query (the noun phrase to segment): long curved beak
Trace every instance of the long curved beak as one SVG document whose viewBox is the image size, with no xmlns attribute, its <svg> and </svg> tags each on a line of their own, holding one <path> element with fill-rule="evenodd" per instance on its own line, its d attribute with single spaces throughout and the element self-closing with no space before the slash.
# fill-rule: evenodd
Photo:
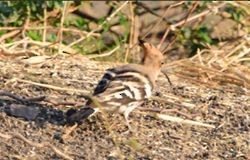
<svg viewBox="0 0 250 160">
<path fill-rule="evenodd" d="M 140 46 L 144 46 L 144 43 L 146 43 L 144 40 L 140 39 L 138 39 L 139 43 Z"/>
</svg>

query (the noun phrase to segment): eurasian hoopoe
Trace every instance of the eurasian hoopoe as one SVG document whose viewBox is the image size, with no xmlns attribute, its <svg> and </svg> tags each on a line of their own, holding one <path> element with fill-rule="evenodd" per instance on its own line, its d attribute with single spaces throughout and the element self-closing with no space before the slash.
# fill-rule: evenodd
<svg viewBox="0 0 250 160">
<path fill-rule="evenodd" d="M 93 95 L 98 101 L 105 111 L 112 112 L 118 112 L 123 114 L 125 118 L 127 125 L 130 127 L 128 119 L 130 112 L 134 110 L 136 107 L 142 105 L 143 101 L 151 96 L 154 86 L 164 60 L 163 54 L 154 46 L 150 44 L 140 40 L 139 43 L 142 48 L 144 53 L 141 64 L 130 64 L 121 66 L 107 70 L 95 89 Z M 88 101 L 85 107 L 78 110 L 69 110 L 66 114 L 68 123 L 80 122 L 82 120 L 99 111 L 99 108 L 94 105 L 91 101 Z"/>
</svg>

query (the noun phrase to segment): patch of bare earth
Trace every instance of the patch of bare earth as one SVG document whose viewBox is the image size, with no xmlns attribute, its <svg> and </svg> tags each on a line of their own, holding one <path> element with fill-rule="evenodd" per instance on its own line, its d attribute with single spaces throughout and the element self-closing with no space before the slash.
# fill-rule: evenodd
<svg viewBox="0 0 250 160">
<path fill-rule="evenodd" d="M 77 127 L 69 134 L 65 136 L 71 127 L 65 124 L 64 113 L 71 105 L 54 104 L 48 101 L 28 102 L 21 102 L 7 96 L 0 96 L 0 159 L 113 159 L 117 158 L 140 159 L 248 159 L 250 148 L 250 102 L 249 85 L 232 76 L 218 75 L 210 76 L 212 71 L 204 69 L 199 63 L 188 60 L 184 60 L 164 69 L 169 70 L 168 74 L 174 86 L 170 86 L 165 76 L 161 74 L 157 83 L 156 92 L 153 100 L 148 100 L 142 107 L 166 110 L 160 114 L 172 116 L 169 120 L 164 120 L 155 115 L 160 113 L 152 113 L 148 111 L 135 110 L 130 117 L 133 132 L 128 132 L 122 116 L 118 115 L 109 116 L 105 118 L 100 114 Z M 0 84 L 1 90 L 8 91 L 20 96 L 29 97 L 45 96 L 58 102 L 74 102 L 85 103 L 84 92 L 90 93 L 101 77 L 105 69 L 119 64 L 96 62 L 85 59 L 79 56 L 62 57 L 58 56 L 37 64 L 29 64 L 16 60 L 0 60 Z M 8 115 L 8 110 L 11 105 L 22 105 L 38 109 L 38 113 L 31 121 Z M 192 124 L 185 119 L 210 125 L 209 127 Z M 76 91 L 63 90 L 63 88 L 72 88 Z M 184 119 L 177 122 L 176 117 Z M 51 86 L 43 86 L 38 84 L 47 84 Z M 52 86 L 57 86 L 62 89 L 54 88 Z"/>
</svg>

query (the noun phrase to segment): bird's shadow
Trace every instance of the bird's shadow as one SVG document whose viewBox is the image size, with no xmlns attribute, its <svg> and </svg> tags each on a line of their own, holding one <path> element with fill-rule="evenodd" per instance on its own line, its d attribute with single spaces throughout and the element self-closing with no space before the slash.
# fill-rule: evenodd
<svg viewBox="0 0 250 160">
<path fill-rule="evenodd" d="M 64 111 L 59 109 L 54 108 L 51 106 L 34 102 L 21 102 L 14 100 L 4 99 L 0 98 L 0 112 L 4 112 L 9 116 L 20 118 L 27 121 L 34 121 L 37 126 L 42 127 L 43 127 L 46 122 L 56 125 L 66 125 L 67 123 L 66 117 Z"/>
</svg>

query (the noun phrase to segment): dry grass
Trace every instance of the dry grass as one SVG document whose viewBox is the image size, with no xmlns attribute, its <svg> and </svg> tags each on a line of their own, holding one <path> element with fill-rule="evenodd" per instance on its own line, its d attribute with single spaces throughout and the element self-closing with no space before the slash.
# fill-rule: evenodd
<svg viewBox="0 0 250 160">
<path fill-rule="evenodd" d="M 198 51 L 194 57 L 175 61 L 167 64 L 163 67 L 162 71 L 170 76 L 173 86 L 170 86 L 164 74 L 160 75 L 156 89 L 159 93 L 155 95 L 131 115 L 131 124 L 135 131 L 131 133 L 127 131 L 123 118 L 118 115 L 98 115 L 79 126 L 67 127 L 63 118 L 63 112 L 71 107 L 78 107 L 85 103 L 86 94 L 90 93 L 98 81 L 105 69 L 118 65 L 118 63 L 92 61 L 89 59 L 110 55 L 118 50 L 120 46 L 115 47 L 112 51 L 102 54 L 87 56 L 75 55 L 76 51 L 72 46 L 91 36 L 101 36 L 95 32 L 100 30 L 106 22 L 111 20 L 129 1 L 124 2 L 96 29 L 88 33 L 77 30 L 69 30 L 80 34 L 80 38 L 67 46 L 62 44 L 63 35 L 56 43 L 45 42 L 48 29 L 52 29 L 46 23 L 46 11 L 44 19 L 44 26 L 40 28 L 43 32 L 43 42 L 32 40 L 26 37 L 11 43 L 3 43 L 5 39 L 26 32 L 30 28 L 28 20 L 24 28 L 3 28 L 11 31 L 0 38 L 0 57 L 0 84 L 1 90 L 7 90 L 18 95 L 26 97 L 32 97 L 45 95 L 50 100 L 33 103 L 21 102 L 8 96 L 0 95 L 0 147 L 0 159 L 28 159 L 32 158 L 41 159 L 53 159 L 57 158 L 72 159 L 101 159 L 113 156 L 121 159 L 125 157 L 133 159 L 224 159 L 248 159 L 250 150 L 250 123 L 249 119 L 250 111 L 250 48 L 250 39 L 248 34 L 234 41 L 222 43 L 217 46 L 210 46 L 206 49 Z M 41 112 L 34 121 L 28 121 L 7 115 L 6 110 L 11 105 L 17 105 L 21 103 L 29 107 L 39 107 Z M 45 55 L 46 49 L 60 50 L 72 54 L 66 55 Z M 201 15 L 187 15 L 185 19 L 172 26 L 179 27 Z M 130 2 L 131 23 L 135 23 L 133 6 Z M 68 32 L 68 28 L 63 28 L 63 17 L 61 27 L 56 30 L 60 32 Z M 127 54 L 136 45 L 131 42 L 128 46 Z M 166 28 L 165 34 L 167 35 L 171 27 Z M 183 3 L 179 2 L 169 7 L 177 6 Z M 130 29 L 135 35 L 135 30 L 132 25 Z M 203 13 L 202 16 L 212 12 L 210 10 Z M 196 5 L 190 8 L 190 14 Z M 132 34 L 130 38 L 131 40 L 136 36 Z M 64 6 L 65 15 L 68 9 Z M 26 57 L 26 60 L 19 57 Z"/>
<path fill-rule="evenodd" d="M 200 159 L 233 158 L 247 159 L 248 153 L 247 144 L 249 140 L 249 123 L 247 118 L 250 113 L 249 106 L 249 71 L 247 70 L 249 63 L 248 59 L 249 53 L 246 48 L 250 48 L 247 36 L 235 42 L 221 46 L 220 49 L 201 50 L 196 56 L 189 59 L 181 60 L 166 65 L 162 70 L 169 74 L 173 85 L 171 89 L 165 75 L 160 76 L 157 87 L 161 94 L 144 104 L 145 110 L 135 111 L 131 117 L 132 125 L 136 132 L 127 133 L 123 119 L 119 115 L 103 117 L 100 115 L 82 125 L 72 129 L 63 126 L 60 118 L 47 117 L 45 113 L 37 118 L 45 121 L 42 128 L 38 127 L 41 122 L 34 123 L 8 116 L 1 111 L 1 125 L 0 133 L 5 135 L 17 132 L 28 139 L 32 143 L 38 140 L 44 143 L 48 141 L 52 142 L 51 147 L 56 148 L 59 153 L 55 152 L 57 156 L 81 159 L 101 158 L 110 156 L 135 158 L 144 157 L 151 159 L 163 159 L 167 157 L 174 159 L 178 158 L 182 159 L 193 158 Z M 80 104 L 85 102 L 84 97 L 80 98 L 83 93 L 90 92 L 106 68 L 118 65 L 114 63 L 94 62 L 80 56 L 75 55 L 66 57 L 58 56 L 43 60 L 35 64 L 18 60 L 1 61 L 1 88 L 25 96 L 31 97 L 45 95 L 56 101 L 73 101 Z M 34 156 L 44 159 L 56 156 L 51 151 L 45 148 L 34 147 L 33 155 L 27 151 L 31 148 L 17 139 L 7 140 L 1 139 L 1 149 L 5 154 L 1 157 L 27 157 Z M 72 106 L 53 103 L 47 101 L 40 104 L 49 114 L 55 114 Z M 10 104 L 19 103 L 3 97 L 0 109 L 3 111 Z M 61 134 L 64 138 L 63 143 L 59 140 Z M 8 146 L 13 146 L 11 150 L 6 150 Z M 67 155 L 60 155 L 62 150 Z"/>
</svg>

